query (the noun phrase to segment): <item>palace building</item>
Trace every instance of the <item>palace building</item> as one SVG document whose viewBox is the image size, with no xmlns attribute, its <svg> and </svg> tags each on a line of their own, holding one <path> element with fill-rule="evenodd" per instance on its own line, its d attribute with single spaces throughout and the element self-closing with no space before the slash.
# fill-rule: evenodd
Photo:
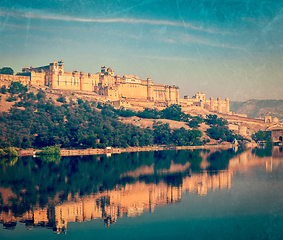
<svg viewBox="0 0 283 240">
<path fill-rule="evenodd" d="M 115 75 L 111 67 L 102 66 L 101 71 L 95 74 L 79 72 L 77 69 L 72 72 L 66 72 L 64 69 L 64 63 L 62 60 L 57 62 L 51 62 L 49 65 L 40 67 L 26 67 L 22 69 L 22 72 L 17 74 L 19 76 L 30 76 L 30 85 L 43 86 L 47 86 L 53 89 L 80 90 L 85 91 L 91 91 L 108 97 L 113 100 L 126 99 L 145 100 L 155 102 L 163 102 L 169 104 L 179 103 L 179 87 L 175 86 L 170 86 L 162 84 L 154 84 L 150 78 L 143 80 L 136 76 L 130 75 L 125 75 L 122 77 Z"/>
<path fill-rule="evenodd" d="M 110 100 L 115 107 L 135 107 L 140 108 L 165 107 L 172 104 L 180 104 L 183 109 L 191 107 L 200 107 L 212 112 L 216 112 L 226 114 L 230 114 L 229 107 L 229 100 L 227 97 L 224 101 L 219 98 L 215 101 L 213 98 L 205 99 L 205 93 L 198 93 L 190 99 L 187 95 L 182 99 L 179 98 L 179 86 L 172 85 L 157 84 L 152 82 L 151 78 L 141 79 L 137 76 L 129 75 L 125 75 L 122 77 L 119 75 L 115 75 L 113 69 L 110 67 L 102 66 L 101 71 L 94 74 L 80 72 L 77 70 L 70 72 L 65 71 L 63 60 L 51 62 L 49 65 L 38 67 L 24 67 L 21 72 L 14 75 L 8 75 L 0 74 L 0 86 L 5 85 L 12 81 L 18 81 L 25 85 L 29 85 L 38 87 L 45 86 L 54 89 L 62 90 L 85 91 L 93 92 L 106 97 Z"/>
</svg>

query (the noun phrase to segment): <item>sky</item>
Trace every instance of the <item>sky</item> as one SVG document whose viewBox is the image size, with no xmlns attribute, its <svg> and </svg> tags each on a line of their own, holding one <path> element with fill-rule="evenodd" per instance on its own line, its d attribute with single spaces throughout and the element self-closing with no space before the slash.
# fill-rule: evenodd
<svg viewBox="0 0 283 240">
<path fill-rule="evenodd" d="M 245 101 L 249 99 L 283 99 L 283 0 L 174 0 L 106 0 L 0 0 L 0 68 L 9 66 L 19 73 L 23 67 L 30 66 L 36 67 L 48 65 L 52 61 L 64 60 L 66 71 L 78 70 L 87 73 L 98 73 L 102 65 L 110 66 L 119 75 L 136 75 L 143 79 L 150 77 L 154 83 L 179 86 L 180 97 L 187 95 L 191 97 L 198 92 L 204 92 L 207 98 L 213 97 L 228 98 L 232 101 Z"/>
</svg>

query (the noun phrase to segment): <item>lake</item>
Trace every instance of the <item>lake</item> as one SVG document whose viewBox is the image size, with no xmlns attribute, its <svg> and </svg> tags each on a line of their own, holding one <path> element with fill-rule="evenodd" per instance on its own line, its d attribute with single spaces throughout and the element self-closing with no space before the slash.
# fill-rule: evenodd
<svg viewBox="0 0 283 240">
<path fill-rule="evenodd" d="M 279 239 L 283 239 L 283 158 L 282 147 L 268 147 L 264 149 L 189 150 L 124 153 L 120 154 L 67 157 L 48 157 L 34 158 L 30 156 L 2 162 L 0 166 L 0 239 L 7 239 L 114 239 Z"/>
</svg>

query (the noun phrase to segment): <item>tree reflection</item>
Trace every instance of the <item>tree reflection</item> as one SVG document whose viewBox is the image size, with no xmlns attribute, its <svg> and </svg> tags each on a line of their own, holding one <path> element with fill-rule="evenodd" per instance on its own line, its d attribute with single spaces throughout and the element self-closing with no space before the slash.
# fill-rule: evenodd
<svg viewBox="0 0 283 240">
<path fill-rule="evenodd" d="M 61 158 L 61 156 L 59 155 L 39 155 L 39 159 L 44 162 L 52 162 L 59 163 Z"/>
<path fill-rule="evenodd" d="M 255 152 L 256 156 L 263 157 L 268 156 L 272 156 L 273 145 L 272 143 L 268 143 L 262 148 L 255 148 L 254 150 L 254 154 Z"/>
<path fill-rule="evenodd" d="M 217 174 L 218 172 L 219 171 L 224 170 L 228 168 L 229 160 L 235 156 L 243 152 L 243 149 L 241 149 L 236 152 L 232 149 L 228 149 L 228 150 L 221 151 L 217 151 L 211 154 L 207 159 L 207 160 L 210 164 L 210 166 L 206 169 L 209 170 L 211 174 Z"/>
<path fill-rule="evenodd" d="M 31 210 L 35 207 L 46 208 L 50 227 L 55 224 L 54 207 L 58 202 L 62 204 L 72 199 L 93 196 L 98 196 L 96 204 L 98 208 L 102 210 L 102 217 L 107 225 L 115 223 L 116 219 L 109 215 L 107 211 L 111 205 L 110 197 L 103 194 L 114 189 L 115 191 L 128 185 L 141 184 L 153 186 L 160 184 L 168 188 L 167 192 L 179 191 L 184 183 L 184 179 L 198 183 L 200 182 L 192 177 L 202 177 L 204 172 L 207 171 L 215 176 L 218 171 L 227 169 L 229 160 L 243 151 L 236 152 L 230 148 L 229 150 L 191 150 L 144 152 L 113 154 L 110 158 L 105 155 L 95 156 L 84 156 L 60 157 L 54 155 L 46 156 L 40 156 L 40 158 L 24 157 L 20 158 L 11 165 L 2 164 L 0 176 L 0 187 L 11 189 L 14 195 L 4 202 L 3 195 L 0 199 L 0 214 L 6 210 L 12 212 L 14 217 L 18 217 Z M 206 168 L 201 168 L 201 162 L 205 158 L 210 165 Z M 171 201 L 175 201 L 180 200 L 180 191 L 177 197 L 170 196 Z M 149 207 L 151 212 L 154 208 L 154 204 Z M 165 198 L 164 203 L 169 202 Z M 62 228 L 66 228 L 63 223 Z"/>
<path fill-rule="evenodd" d="M 18 161 L 18 157 L 2 157 L 4 158 L 0 158 L 0 164 L 2 164 L 6 166 L 12 166 Z"/>
</svg>

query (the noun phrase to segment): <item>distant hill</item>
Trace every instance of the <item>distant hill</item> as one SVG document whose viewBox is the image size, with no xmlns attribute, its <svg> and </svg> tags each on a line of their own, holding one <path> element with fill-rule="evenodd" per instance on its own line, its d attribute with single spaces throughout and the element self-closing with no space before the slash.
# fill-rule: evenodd
<svg viewBox="0 0 283 240">
<path fill-rule="evenodd" d="M 262 100 L 253 99 L 243 102 L 234 101 L 230 101 L 230 111 L 234 112 L 238 114 L 246 114 L 249 116 L 247 117 L 256 118 L 260 118 L 265 116 L 269 116 L 276 117 L 279 119 L 283 119 L 283 100 Z"/>
</svg>

